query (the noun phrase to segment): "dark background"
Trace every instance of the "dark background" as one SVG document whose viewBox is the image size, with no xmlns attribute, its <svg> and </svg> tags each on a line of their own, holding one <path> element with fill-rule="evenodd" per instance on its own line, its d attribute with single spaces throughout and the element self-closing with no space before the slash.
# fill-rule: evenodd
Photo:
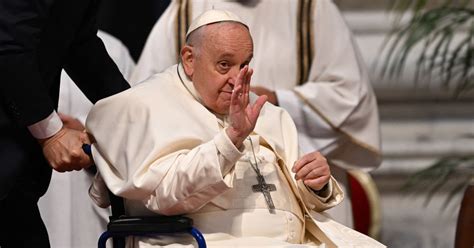
<svg viewBox="0 0 474 248">
<path fill-rule="evenodd" d="M 127 46 L 133 59 L 137 62 L 148 35 L 156 21 L 170 3 L 170 0 L 102 0 L 98 16 L 99 29 L 100 29 L 112 35 L 120 40 L 123 44 Z"/>
</svg>

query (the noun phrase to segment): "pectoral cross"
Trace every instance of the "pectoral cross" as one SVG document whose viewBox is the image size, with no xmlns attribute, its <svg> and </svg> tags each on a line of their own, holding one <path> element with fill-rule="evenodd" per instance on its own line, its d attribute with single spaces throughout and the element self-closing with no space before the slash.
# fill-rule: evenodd
<svg viewBox="0 0 474 248">
<path fill-rule="evenodd" d="M 264 196 L 266 202 L 270 213 L 275 214 L 275 207 L 270 194 L 271 191 L 276 191 L 276 186 L 273 184 L 267 184 L 263 176 L 258 174 L 257 178 L 258 184 L 254 185 L 252 185 L 252 188 L 253 192 L 261 192 Z"/>
</svg>

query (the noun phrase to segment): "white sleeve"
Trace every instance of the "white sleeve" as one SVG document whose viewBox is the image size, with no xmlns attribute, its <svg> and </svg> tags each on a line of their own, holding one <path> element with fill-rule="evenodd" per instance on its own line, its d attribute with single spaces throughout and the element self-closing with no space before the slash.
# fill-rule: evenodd
<svg viewBox="0 0 474 248">
<path fill-rule="evenodd" d="M 232 187 L 233 169 L 235 164 L 243 153 L 236 148 L 227 136 L 226 131 L 221 131 L 213 140 L 198 146 L 191 150 L 177 152 L 165 157 L 158 162 L 155 166 L 163 166 L 171 168 L 148 199 L 144 200 L 145 206 L 151 210 L 166 215 L 172 215 L 188 213 L 196 211 L 216 197 Z"/>
<path fill-rule="evenodd" d="M 43 139 L 48 138 L 54 135 L 55 134 L 62 128 L 63 124 L 56 111 L 53 111 L 48 117 L 44 119 L 29 126 L 28 125 L 28 129 L 33 136 L 37 139 Z"/>
<path fill-rule="evenodd" d="M 310 139 L 314 149 L 328 149 L 322 152 L 326 155 L 337 149 L 344 150 L 346 154 L 351 154 L 343 158 L 335 151 L 337 161 L 347 167 L 355 166 L 359 167 L 374 168 L 380 164 L 380 135 L 377 104 L 373 90 L 369 80 L 367 69 L 360 55 L 354 39 L 341 14 L 333 2 L 327 1 L 317 1 L 315 14 L 313 15 L 314 49 L 314 55 L 307 82 L 294 88 L 292 92 L 280 90 L 276 92 L 280 106 L 288 110 L 294 120 L 299 132 Z"/>
<path fill-rule="evenodd" d="M 150 210 L 166 215 L 179 214 L 194 211 L 231 187 L 235 163 L 242 156 L 242 152 L 237 149 L 227 136 L 224 129 L 213 136 L 190 135 L 185 127 L 180 131 L 170 129 L 170 126 L 179 125 L 179 121 L 162 121 L 166 111 L 156 115 L 160 108 L 169 110 L 170 113 L 174 111 L 168 107 L 151 105 L 148 97 L 143 97 L 142 92 L 149 92 L 141 84 L 129 90 L 99 101 L 91 110 L 86 123 L 87 130 L 94 137 L 96 142 L 92 144 L 92 152 L 96 166 L 111 192 L 125 198 L 142 202 Z"/>
<path fill-rule="evenodd" d="M 306 186 L 304 184 L 300 179 L 297 184 L 302 196 L 306 206 L 310 209 L 319 212 L 321 212 L 331 208 L 339 204 L 344 198 L 344 194 L 342 190 L 335 179 L 331 176 L 326 189 L 321 194 L 317 194 Z"/>
<path fill-rule="evenodd" d="M 358 105 L 366 91 L 369 84 L 365 66 L 356 53 L 356 46 L 353 40 L 352 35 L 340 13 L 332 1 L 317 1 L 313 24 L 314 36 L 314 40 L 313 44 L 315 49 L 312 66 L 311 65 L 308 81 L 301 85 L 294 88 L 295 92 L 303 96 L 311 103 L 320 110 L 321 114 L 329 116 L 330 121 L 337 127 L 341 126 Z M 305 126 L 302 122 L 309 120 L 310 121 L 321 117 L 312 117 L 319 114 L 309 108 L 300 108 L 305 104 L 300 97 L 294 94 L 280 94 L 279 97 L 283 96 L 288 99 L 279 100 L 285 109 L 303 109 L 300 118 L 295 118 L 296 123 L 298 127 Z M 293 114 L 300 111 L 288 111 L 293 118 L 298 117 Z M 307 130 L 311 134 L 320 130 Z M 313 127 L 316 125 L 305 125 Z"/>
</svg>

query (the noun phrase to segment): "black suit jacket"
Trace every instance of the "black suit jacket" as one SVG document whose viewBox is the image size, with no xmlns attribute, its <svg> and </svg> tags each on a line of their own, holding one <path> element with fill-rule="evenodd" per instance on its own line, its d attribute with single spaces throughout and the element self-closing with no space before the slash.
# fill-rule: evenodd
<svg viewBox="0 0 474 248">
<path fill-rule="evenodd" d="M 22 139 L 13 137 L 0 143 L 5 147 L 10 143 L 16 145 L 36 142 L 30 135 L 26 135 L 26 126 L 33 124 L 45 118 L 56 108 L 59 92 L 59 82 L 61 69 L 65 69 L 72 79 L 92 102 L 119 92 L 130 87 L 108 55 L 102 42 L 97 36 L 96 14 L 99 0 L 0 0 L 0 130 L 3 139 L 14 133 L 21 133 Z M 22 175 L 34 173 L 28 171 L 22 163 L 7 165 L 2 165 L 5 152 L 0 152 L 0 196 L 15 182 L 11 182 L 11 175 Z M 40 149 L 40 146 L 30 144 L 25 150 Z M 37 169 L 31 165 L 27 165 L 32 170 Z M 8 165 L 8 171 L 1 168 Z M 36 160 L 44 158 L 39 158 L 36 150 Z"/>
</svg>

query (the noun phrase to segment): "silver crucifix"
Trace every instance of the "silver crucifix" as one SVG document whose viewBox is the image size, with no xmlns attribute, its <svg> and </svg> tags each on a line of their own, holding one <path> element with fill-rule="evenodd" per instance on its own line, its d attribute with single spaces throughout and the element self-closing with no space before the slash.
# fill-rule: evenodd
<svg viewBox="0 0 474 248">
<path fill-rule="evenodd" d="M 275 214 L 275 207 L 270 194 L 271 191 L 276 191 L 276 186 L 273 184 L 268 184 L 266 183 L 264 178 L 262 175 L 258 175 L 257 178 L 258 184 L 254 185 L 252 185 L 252 188 L 253 192 L 259 192 L 263 193 L 266 202 L 270 213 Z"/>
</svg>

